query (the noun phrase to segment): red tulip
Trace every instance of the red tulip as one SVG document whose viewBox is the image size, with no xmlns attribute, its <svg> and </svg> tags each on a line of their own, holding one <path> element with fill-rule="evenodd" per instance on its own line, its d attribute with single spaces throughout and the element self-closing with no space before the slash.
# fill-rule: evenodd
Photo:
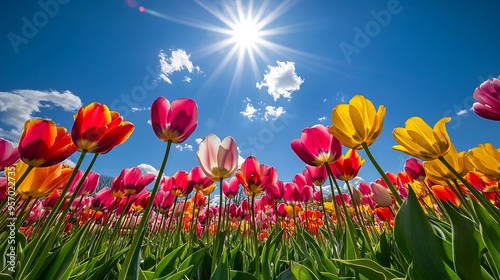
<svg viewBox="0 0 500 280">
<path fill-rule="evenodd" d="M 263 164 L 259 164 L 258 160 L 253 156 L 248 156 L 245 160 L 241 166 L 240 170 L 236 171 L 236 176 L 240 182 L 244 189 L 245 193 L 249 196 L 256 196 L 260 195 L 264 191 L 262 187 L 262 183 L 266 176 L 273 176 L 272 172 L 268 174 L 268 170 L 271 168 L 268 166 Z"/>
<path fill-rule="evenodd" d="M 91 153 L 105 154 L 112 150 L 114 147 L 123 143 L 127 140 L 134 130 L 134 125 L 129 122 L 124 122 L 122 117 L 118 112 L 110 111 L 106 105 L 94 102 L 87 106 L 80 108 L 79 112 L 75 115 L 75 121 L 72 129 L 71 136 L 73 141 L 80 151 L 84 150 Z"/>
<path fill-rule="evenodd" d="M 172 178 L 175 180 L 171 181 L 175 183 L 172 186 L 170 192 L 171 190 L 172 194 L 178 197 L 184 197 L 188 195 L 192 192 L 194 184 L 189 175 L 190 174 L 185 171 L 177 171 Z"/>
<path fill-rule="evenodd" d="M 310 128 L 306 128 L 302 131 L 300 139 L 294 139 L 291 144 L 291 147 L 298 157 L 308 165 L 317 166 L 333 163 L 341 154 L 341 143 L 329 132 L 328 128 L 322 125 L 316 125 Z"/>
<path fill-rule="evenodd" d="M 211 179 L 214 181 L 219 181 L 222 179 L 231 177 L 238 167 L 238 153 L 235 141 L 232 137 L 227 137 L 221 142 L 220 138 L 213 134 L 208 134 L 199 145 L 199 149 L 196 154 L 203 172 Z"/>
<path fill-rule="evenodd" d="M 447 203 L 451 203 L 455 205 L 456 206 L 460 206 L 461 204 L 458 198 L 452 190 L 448 187 L 440 185 L 433 185 L 431 188 L 435 196 L 440 200 Z"/>
<path fill-rule="evenodd" d="M 493 80 L 488 80 L 482 83 L 479 87 L 474 90 L 473 97 L 477 102 L 473 104 L 473 111 L 478 115 L 484 118 L 492 120 L 500 121 L 500 80 L 496 78 L 491 79 Z"/>
<path fill-rule="evenodd" d="M 166 142 L 170 141 L 173 143 L 182 143 L 193 133 L 197 126 L 198 122 L 198 109 L 196 104 L 193 100 L 186 98 L 177 99 L 171 103 L 164 97 L 158 97 L 153 103 L 151 109 L 151 121 L 153 130 L 158 138 Z"/>
<path fill-rule="evenodd" d="M 18 147 L 14 148 L 12 143 L 11 142 L 0 137 L 0 170 L 4 170 L 4 168 L 12 165 L 19 160 L 19 158 Z"/>
<path fill-rule="evenodd" d="M 25 124 L 24 130 L 18 147 L 19 155 L 22 161 L 29 165 L 36 167 L 48 167 L 59 163 L 71 156 L 78 149 L 71 140 L 71 138 L 66 129 L 62 127 L 57 127 L 55 123 L 48 120 L 37 119 L 33 120 L 28 120 Z"/>
<path fill-rule="evenodd" d="M 349 181 L 355 178 L 358 174 L 360 168 L 364 164 L 365 160 L 361 160 L 361 158 L 355 149 L 350 149 L 345 155 L 341 155 L 334 163 L 330 164 L 334 177 L 340 180 L 345 181 Z"/>
</svg>

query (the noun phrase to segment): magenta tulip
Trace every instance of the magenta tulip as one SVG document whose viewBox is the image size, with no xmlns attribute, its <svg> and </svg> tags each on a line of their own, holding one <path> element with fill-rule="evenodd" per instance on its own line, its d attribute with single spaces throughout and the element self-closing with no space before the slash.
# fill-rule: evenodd
<svg viewBox="0 0 500 280">
<path fill-rule="evenodd" d="M 19 158 L 18 147 L 14 148 L 12 143 L 11 142 L 0 137 L 0 170 L 4 170 L 4 168 L 12 165 L 19 160 Z"/>
<path fill-rule="evenodd" d="M 153 130 L 158 138 L 166 142 L 179 143 L 183 142 L 193 133 L 197 126 L 198 122 L 198 111 L 196 103 L 193 100 L 186 98 L 177 99 L 171 103 L 164 97 L 158 97 L 153 103 L 151 109 L 151 122 Z"/>
<path fill-rule="evenodd" d="M 300 139 L 294 139 L 291 143 L 291 147 L 298 157 L 308 165 L 317 166 L 321 166 L 327 163 L 329 164 L 334 162 L 342 153 L 342 147 L 340 141 L 335 138 L 329 131 L 328 128 L 322 125 L 316 125 L 310 128 L 306 128 L 302 131 Z"/>
<path fill-rule="evenodd" d="M 478 115 L 486 119 L 500 121 L 500 80 L 496 78 L 491 79 L 484 82 L 477 88 L 474 90 L 473 97 L 477 102 L 473 104 L 473 111 Z"/>
<path fill-rule="evenodd" d="M 413 180 L 419 181 L 421 181 L 425 180 L 426 176 L 425 170 L 422 163 L 416 159 L 414 158 L 409 158 L 411 159 L 407 159 L 404 166 L 404 170 L 408 176 L 409 175 Z"/>
</svg>

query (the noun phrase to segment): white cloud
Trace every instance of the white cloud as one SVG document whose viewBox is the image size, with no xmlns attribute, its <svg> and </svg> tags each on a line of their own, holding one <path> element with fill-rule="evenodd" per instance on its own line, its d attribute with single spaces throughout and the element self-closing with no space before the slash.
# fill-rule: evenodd
<svg viewBox="0 0 500 280">
<path fill-rule="evenodd" d="M 238 155 L 238 168 L 240 168 L 243 163 L 245 159 L 245 157 L 244 159 L 241 155 L 241 151 L 239 147 L 237 147 Z"/>
<path fill-rule="evenodd" d="M 258 111 L 251 103 L 247 103 L 246 108 L 245 110 L 240 112 L 241 116 L 242 115 L 251 121 L 253 121 L 255 118 Z"/>
<path fill-rule="evenodd" d="M 138 112 L 143 111 L 149 109 L 148 107 L 139 108 L 137 107 L 132 107 L 131 110 L 133 112 Z"/>
<path fill-rule="evenodd" d="M 62 164 L 67 164 L 69 167 L 74 168 L 76 165 L 77 164 L 70 159 L 68 158 L 64 160 L 63 159 Z"/>
<path fill-rule="evenodd" d="M 41 112 L 41 108 L 61 107 L 63 110 L 71 112 L 79 109 L 82 105 L 81 99 L 69 91 L 60 92 L 56 91 L 45 91 L 26 89 L 16 90 L 10 92 L 0 92 L 0 124 L 11 128 L 7 130 L 0 128 L 0 136 L 16 141 L 17 141 L 21 134 L 26 121 L 33 118 L 34 113 Z"/>
<path fill-rule="evenodd" d="M 220 200 L 220 196 L 219 194 L 215 194 L 210 200 L 210 206 L 213 207 L 217 206 L 218 208 Z"/>
<path fill-rule="evenodd" d="M 198 145 L 203 141 L 203 138 L 196 138 L 195 141 Z"/>
<path fill-rule="evenodd" d="M 188 83 L 191 82 L 191 78 L 187 76 L 185 76 L 183 81 Z"/>
<path fill-rule="evenodd" d="M 305 81 L 300 77 L 299 77 L 295 71 L 295 67 L 294 62 L 283 62 L 277 61 L 277 66 L 272 66 L 268 65 L 268 69 L 267 74 L 264 75 L 264 80 L 256 84 L 257 89 L 262 89 L 262 87 L 268 87 L 267 91 L 274 99 L 275 102 L 279 97 L 289 98 L 290 100 L 292 92 L 300 89 L 300 85 Z"/>
<path fill-rule="evenodd" d="M 265 110 L 264 118 L 266 121 L 270 119 L 274 120 L 286 112 L 282 107 L 267 106 L 266 105 Z"/>
<path fill-rule="evenodd" d="M 160 61 L 161 74 L 158 76 L 162 79 L 167 83 L 172 84 L 172 81 L 168 77 L 173 73 L 177 71 L 181 71 L 185 69 L 191 74 L 195 68 L 199 73 L 201 71 L 198 66 L 194 66 L 190 59 L 190 55 L 187 54 L 185 50 L 179 49 L 171 51 L 171 55 L 169 58 L 162 50 L 159 55 Z M 186 81 L 187 76 L 184 80 Z"/>
<path fill-rule="evenodd" d="M 144 174 L 151 174 L 158 175 L 159 171 L 154 167 L 150 165 L 145 163 L 142 163 L 137 166 L 137 167 L 141 169 Z"/>
<path fill-rule="evenodd" d="M 469 113 L 468 112 L 466 109 L 463 109 L 459 111 L 456 113 L 457 116 L 461 116 Z"/>
<path fill-rule="evenodd" d="M 318 121 L 323 122 L 326 120 L 326 116 L 325 116 L 318 118 Z"/>
<path fill-rule="evenodd" d="M 327 101 L 326 97 L 323 101 L 325 103 Z"/>
<path fill-rule="evenodd" d="M 364 182 L 363 178 L 359 176 L 357 176 L 350 181 L 349 182 L 349 187 L 350 185 L 351 189 L 353 188 L 358 188 L 360 184 L 360 183 Z M 347 193 L 348 193 L 347 184 L 344 183 L 343 187 L 341 188 L 342 192 Z"/>
<path fill-rule="evenodd" d="M 181 151 L 181 152 L 186 150 L 187 151 L 193 151 L 193 146 L 188 144 L 181 145 L 179 144 L 175 146 L 177 150 Z"/>
<path fill-rule="evenodd" d="M 152 125 L 152 122 L 150 118 L 147 122 L 147 124 Z"/>
</svg>

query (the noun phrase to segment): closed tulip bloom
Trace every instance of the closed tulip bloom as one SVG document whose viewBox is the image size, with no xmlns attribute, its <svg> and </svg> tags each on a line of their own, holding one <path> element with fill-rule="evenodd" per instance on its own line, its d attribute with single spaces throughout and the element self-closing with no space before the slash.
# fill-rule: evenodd
<svg viewBox="0 0 500 280">
<path fill-rule="evenodd" d="M 73 170 L 70 168 L 65 168 L 60 164 L 47 167 L 36 167 L 29 173 L 15 191 L 24 198 L 32 197 L 36 199 L 49 196 L 52 192 L 67 182 Z M 9 182 L 17 182 L 18 180 L 28 167 L 28 165 L 22 161 L 20 161 L 15 166 L 16 170 L 14 172 L 6 172 L 7 177 Z M 15 178 L 10 176 L 14 173 Z"/>
<path fill-rule="evenodd" d="M 105 154 L 112 150 L 114 147 L 123 143 L 127 140 L 134 130 L 134 125 L 129 122 L 124 122 L 122 117 L 118 112 L 110 111 L 106 105 L 94 102 L 87 106 L 80 108 L 79 112 L 75 115 L 75 120 L 71 134 L 73 141 L 80 151 L 84 150 L 91 153 Z"/>
<path fill-rule="evenodd" d="M 486 119 L 500 121 L 500 80 L 496 78 L 491 79 L 484 82 L 477 88 L 475 90 L 473 94 L 473 98 L 477 101 L 473 105 L 473 111 L 478 115 Z"/>
<path fill-rule="evenodd" d="M 287 203 L 292 204 L 296 204 L 302 201 L 302 196 L 300 191 L 296 183 L 285 183 L 284 186 L 284 194 L 283 198 Z"/>
<path fill-rule="evenodd" d="M 223 193 L 227 198 L 231 199 L 235 197 L 238 194 L 239 188 L 240 183 L 237 177 L 232 177 L 229 182 L 223 181 L 223 185 L 222 187 Z"/>
<path fill-rule="evenodd" d="M 198 122 L 198 111 L 197 104 L 192 99 L 184 98 L 178 99 L 170 103 L 166 98 L 161 96 L 154 101 L 151 108 L 151 122 L 153 130 L 158 138 L 166 142 L 170 141 L 173 143 L 182 143 L 193 133 L 197 126 Z"/>
<path fill-rule="evenodd" d="M 330 165 L 334 176 L 338 179 L 344 181 L 349 181 L 355 178 L 358 174 L 361 167 L 366 161 L 361 159 L 360 155 L 354 149 L 350 149 L 345 155 L 341 155 L 338 160 L 331 164 Z"/>
<path fill-rule="evenodd" d="M 372 190 L 373 195 L 373 199 L 377 204 L 377 206 L 381 207 L 385 207 L 390 206 L 392 202 L 392 198 L 389 192 L 386 188 L 379 184 L 375 183 L 371 183 L 370 185 Z"/>
<path fill-rule="evenodd" d="M 277 185 L 269 186 L 267 187 L 265 193 L 266 191 L 266 195 L 273 199 L 276 202 L 280 201 L 283 198 L 284 194 L 284 183 L 280 180 L 278 180 L 276 184 Z"/>
<path fill-rule="evenodd" d="M 418 181 L 422 181 L 425 180 L 426 176 L 425 170 L 423 166 L 422 162 L 421 162 L 414 158 L 410 158 L 405 161 L 404 169 L 407 174 L 414 180 Z"/>
<path fill-rule="evenodd" d="M 318 167 L 314 166 L 306 165 L 303 174 L 310 185 L 311 184 L 317 186 L 322 186 L 325 182 L 328 177 L 326 169 L 323 165 Z"/>
<path fill-rule="evenodd" d="M 309 165 L 316 166 L 320 166 L 334 162 L 341 154 L 341 143 L 329 133 L 328 128 L 322 125 L 316 125 L 310 128 L 306 128 L 302 131 L 300 139 L 294 139 L 291 143 L 291 148 L 302 161 Z"/>
<path fill-rule="evenodd" d="M 214 183 L 211 179 L 207 177 L 201 168 L 202 167 L 196 166 L 191 170 L 190 174 L 190 178 L 194 183 L 194 189 L 198 191 L 201 191 L 209 187 Z"/>
<path fill-rule="evenodd" d="M 29 120 L 25 123 L 24 130 L 19 143 L 18 150 L 20 158 L 23 161 L 27 164 L 36 167 L 45 167 L 55 165 L 66 159 L 78 150 L 71 140 L 71 138 L 67 131 L 64 127 L 57 127 L 55 123 L 49 120 L 37 119 L 33 120 Z"/>
<path fill-rule="evenodd" d="M 444 182 L 450 180 L 457 179 L 455 175 L 439 160 L 434 160 L 430 161 L 426 161 L 423 165 L 428 178 L 436 182 Z M 465 176 L 467 173 L 465 154 L 465 152 L 458 153 L 452 144 L 448 153 L 443 157 L 461 176 Z"/>
<path fill-rule="evenodd" d="M 500 182 L 500 149 L 496 148 L 490 143 L 484 143 L 486 144 L 481 144 L 474 148 L 470 150 L 467 154 L 467 159 L 470 164 L 478 171 L 489 177 L 490 177 Z"/>
<path fill-rule="evenodd" d="M 15 163 L 19 158 L 18 147 L 14 148 L 12 143 L 9 141 L 0 137 L 0 170 L 3 170 L 4 168 L 9 166 Z"/>
<path fill-rule="evenodd" d="M 371 101 L 360 95 L 355 95 L 349 102 L 349 104 L 340 104 L 335 107 L 332 112 L 332 126 L 330 127 L 330 131 L 335 138 L 339 139 L 342 144 L 347 147 L 353 149 L 361 149 L 364 142 L 369 146 L 376 140 L 382 131 L 386 110 L 385 106 L 381 105 L 377 111 Z"/>
<path fill-rule="evenodd" d="M 172 178 L 175 179 L 171 182 L 175 182 L 172 186 L 170 191 L 176 196 L 179 197 L 183 197 L 187 196 L 192 192 L 194 185 L 193 181 L 190 178 L 190 174 L 185 171 L 180 170 L 182 171 L 178 171 L 174 174 Z"/>
<path fill-rule="evenodd" d="M 215 134 L 208 134 L 199 145 L 199 148 L 196 154 L 203 172 L 211 179 L 215 181 L 218 181 L 222 179 L 231 177 L 238 167 L 238 153 L 235 141 L 232 137 L 227 137 L 221 141 Z"/>
<path fill-rule="evenodd" d="M 395 128 L 392 133 L 394 138 L 400 144 L 393 146 L 394 150 L 402 152 L 425 161 L 437 159 L 447 154 L 450 149 L 451 142 L 446 129 L 445 123 L 451 121 L 450 117 L 441 118 L 435 125 L 433 129 L 419 117 L 412 117 L 405 122 L 406 128 Z"/>
<path fill-rule="evenodd" d="M 167 213 L 169 209 L 173 206 L 175 199 L 175 195 L 173 195 L 170 191 L 166 191 L 160 190 L 155 196 L 154 201 L 154 205 L 157 210 L 162 213 Z"/>
<path fill-rule="evenodd" d="M 84 179 L 83 177 L 83 182 L 77 196 L 87 196 L 91 194 L 96 190 L 100 175 L 97 173 L 90 171 Z M 78 170 L 66 194 L 67 198 L 71 197 L 76 190 L 82 179 L 84 173 L 82 170 Z"/>
</svg>

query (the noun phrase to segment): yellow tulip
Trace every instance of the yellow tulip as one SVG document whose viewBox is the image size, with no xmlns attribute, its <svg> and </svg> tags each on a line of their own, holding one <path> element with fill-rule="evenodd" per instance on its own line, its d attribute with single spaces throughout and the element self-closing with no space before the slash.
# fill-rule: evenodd
<svg viewBox="0 0 500 280">
<path fill-rule="evenodd" d="M 486 144 L 481 144 L 477 147 L 470 150 L 467 154 L 467 160 L 475 169 L 483 174 L 496 180 L 500 180 L 500 149 L 495 149 L 491 143 L 484 143 Z"/>
<path fill-rule="evenodd" d="M 455 175 L 438 159 L 437 160 L 427 161 L 423 163 L 425 171 L 429 179 L 433 180 L 433 181 L 442 183 L 449 180 L 457 179 Z M 462 151 L 463 152 L 458 153 L 453 145 L 450 145 L 450 149 L 448 153 L 443 157 L 461 176 L 465 176 L 468 171 L 466 167 L 466 153 Z"/>
<path fill-rule="evenodd" d="M 355 95 L 349 102 L 349 104 L 340 104 L 335 107 L 332 112 L 332 125 L 330 128 L 330 132 L 345 146 L 352 149 L 361 149 L 364 142 L 369 146 L 378 138 L 382 130 L 386 109 L 383 105 L 379 106 L 377 112 L 372 102 L 361 95 Z"/>
<path fill-rule="evenodd" d="M 46 197 L 52 193 L 52 191 L 62 186 L 69 178 L 73 170 L 70 168 L 63 168 L 62 163 L 48 167 L 34 167 L 17 189 L 16 192 L 20 194 L 24 198 L 32 197 L 36 199 Z M 28 165 L 22 161 L 19 161 L 16 165 L 15 178 L 8 180 L 17 181 L 28 167 Z M 10 174 L 7 171 L 6 174 Z"/>
<path fill-rule="evenodd" d="M 435 160 L 436 159 L 447 154 L 450 149 L 451 142 L 446 129 L 445 123 L 450 121 L 451 117 L 446 117 L 439 120 L 435 125 L 433 129 L 419 117 L 412 117 L 405 122 L 406 128 L 395 128 L 392 133 L 394 138 L 400 144 L 393 146 L 394 150 L 402 152 L 425 161 Z"/>
</svg>

